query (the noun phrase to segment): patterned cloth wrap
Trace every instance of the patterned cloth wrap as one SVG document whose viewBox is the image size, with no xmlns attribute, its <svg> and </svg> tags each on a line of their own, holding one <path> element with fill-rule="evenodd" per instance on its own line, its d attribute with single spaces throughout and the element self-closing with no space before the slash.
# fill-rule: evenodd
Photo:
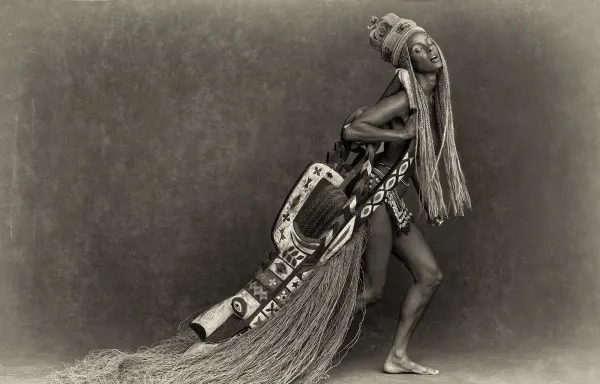
<svg viewBox="0 0 600 384">
<path fill-rule="evenodd" d="M 385 198 L 385 202 L 387 209 L 396 228 L 399 232 L 405 234 L 409 233 L 411 223 L 413 220 L 413 215 L 408 209 L 403 199 L 399 196 L 398 192 L 395 188 L 394 190 L 387 192 Z M 385 175 L 374 167 L 370 176 L 370 183 L 369 187 L 373 188 L 382 180 Z"/>
</svg>

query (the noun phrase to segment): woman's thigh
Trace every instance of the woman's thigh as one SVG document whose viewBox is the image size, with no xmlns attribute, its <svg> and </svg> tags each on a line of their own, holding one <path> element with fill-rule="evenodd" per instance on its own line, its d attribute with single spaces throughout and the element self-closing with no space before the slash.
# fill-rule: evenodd
<svg viewBox="0 0 600 384">
<path fill-rule="evenodd" d="M 363 255 L 363 267 L 367 283 L 371 289 L 382 289 L 385 283 L 389 258 L 392 251 L 392 238 L 393 234 L 389 214 L 385 206 L 380 206 L 370 217 L 370 233 L 365 252 Z"/>
<path fill-rule="evenodd" d="M 420 281 L 440 277 L 441 272 L 437 262 L 419 227 L 412 221 L 410 230 L 407 234 L 399 233 L 394 233 L 392 241 L 392 251 L 405 265 L 415 280 Z"/>
</svg>

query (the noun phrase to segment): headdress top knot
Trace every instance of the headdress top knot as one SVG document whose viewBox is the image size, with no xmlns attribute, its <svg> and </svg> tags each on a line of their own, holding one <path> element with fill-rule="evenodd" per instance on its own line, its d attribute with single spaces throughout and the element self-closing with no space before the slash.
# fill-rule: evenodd
<svg viewBox="0 0 600 384">
<path fill-rule="evenodd" d="M 417 25 L 414 21 L 402 18 L 392 13 L 390 13 L 380 18 L 373 16 L 372 15 L 370 25 L 367 27 L 370 32 L 370 45 L 381 52 L 382 58 L 386 61 L 392 63 L 392 65 L 397 66 L 401 50 L 408 39 L 414 32 L 425 32 L 425 30 Z"/>
<path fill-rule="evenodd" d="M 377 27 L 377 23 L 379 19 L 377 17 L 373 16 L 372 16 L 370 21 L 370 25 L 366 28 L 370 31 L 376 28 Z"/>
</svg>

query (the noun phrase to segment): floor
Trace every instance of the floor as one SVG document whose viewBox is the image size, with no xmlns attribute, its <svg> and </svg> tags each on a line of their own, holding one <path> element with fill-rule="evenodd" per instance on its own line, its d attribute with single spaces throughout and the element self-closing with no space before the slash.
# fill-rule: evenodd
<svg viewBox="0 0 600 384">
<path fill-rule="evenodd" d="M 326 384 L 395 383 L 426 384 L 424 383 L 474 384 L 600 384 L 600 345 L 564 345 L 559 347 L 533 347 L 489 350 L 453 351 L 449 347 L 442 350 L 414 350 L 412 356 L 415 360 L 440 370 L 440 376 L 388 375 L 380 372 L 386 351 L 352 351 L 340 365 L 332 370 Z M 0 383 L 17 384 L 42 383 L 44 375 L 51 370 L 60 368 L 63 364 L 58 360 L 47 355 L 27 358 L 11 358 L 0 361 Z"/>
<path fill-rule="evenodd" d="M 342 365 L 331 372 L 329 384 L 390 383 L 399 383 L 422 384 L 427 383 L 472 384 L 600 384 L 600 347 L 579 347 L 571 346 L 566 348 L 548 347 L 538 349 L 473 351 L 469 352 L 449 352 L 419 351 L 413 354 L 413 358 L 424 365 L 440 370 L 439 376 L 389 375 L 380 370 L 386 353 L 376 353 L 371 356 L 348 356 Z"/>
</svg>

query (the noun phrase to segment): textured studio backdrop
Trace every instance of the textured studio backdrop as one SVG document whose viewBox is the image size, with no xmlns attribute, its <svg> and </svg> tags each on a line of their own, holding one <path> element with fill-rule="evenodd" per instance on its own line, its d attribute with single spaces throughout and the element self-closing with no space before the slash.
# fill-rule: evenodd
<svg viewBox="0 0 600 384">
<path fill-rule="evenodd" d="M 3 1 L 0 10 L 0 351 L 13 354 L 30 352 L 81 354 L 92 348 L 134 348 L 171 336 L 178 323 L 194 312 L 216 302 L 245 284 L 271 247 L 269 230 L 282 201 L 308 162 L 324 159 L 348 113 L 360 106 L 374 103 L 394 72 L 369 46 L 367 28 L 370 18 L 392 12 L 420 23 L 438 40 L 450 65 L 458 142 L 474 203 L 474 212 L 439 229 L 425 230 L 446 278 L 416 335 L 417 344 L 512 345 L 531 338 L 553 341 L 586 337 L 598 331 L 600 254 L 598 250 L 600 138 L 598 107 L 600 100 L 600 4 L 585 0 L 477 1 L 231 1 Z M 389 345 L 409 274 L 394 259 L 384 302 L 368 313 L 364 344 Z"/>
</svg>

